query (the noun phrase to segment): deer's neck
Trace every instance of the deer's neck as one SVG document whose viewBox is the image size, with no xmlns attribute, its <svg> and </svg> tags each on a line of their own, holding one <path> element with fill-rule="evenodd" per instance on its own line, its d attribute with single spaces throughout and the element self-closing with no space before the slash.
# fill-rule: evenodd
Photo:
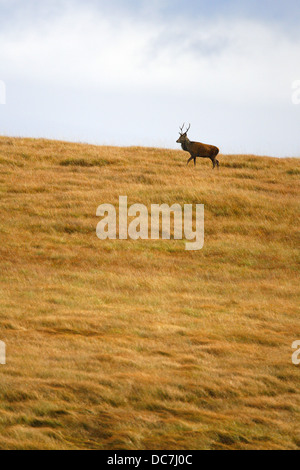
<svg viewBox="0 0 300 470">
<path fill-rule="evenodd" d="M 184 151 L 188 151 L 189 143 L 190 145 L 190 141 L 187 137 L 184 142 L 181 144 L 182 148 Z"/>
</svg>

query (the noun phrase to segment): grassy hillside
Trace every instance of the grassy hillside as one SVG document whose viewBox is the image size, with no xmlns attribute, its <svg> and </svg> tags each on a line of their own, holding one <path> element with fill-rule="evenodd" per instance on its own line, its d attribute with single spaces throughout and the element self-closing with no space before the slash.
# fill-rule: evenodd
<svg viewBox="0 0 300 470">
<path fill-rule="evenodd" d="M 7 449 L 254 449 L 300 449 L 300 429 L 299 366 L 293 365 L 291 344 L 300 337 L 297 235 L 299 227 L 299 160 L 243 156 L 220 156 L 220 171 L 212 171 L 210 162 L 205 160 L 186 168 L 185 152 L 147 148 L 115 148 L 28 139 L 2 138 L 0 144 L 0 339 L 7 344 L 7 365 L 0 366 L 0 448 Z M 205 244 L 202 251 L 185 252 L 185 241 L 100 241 L 96 236 L 96 208 L 103 203 L 118 204 L 119 195 L 127 195 L 129 205 L 140 201 L 150 207 L 151 203 L 205 203 Z"/>
</svg>

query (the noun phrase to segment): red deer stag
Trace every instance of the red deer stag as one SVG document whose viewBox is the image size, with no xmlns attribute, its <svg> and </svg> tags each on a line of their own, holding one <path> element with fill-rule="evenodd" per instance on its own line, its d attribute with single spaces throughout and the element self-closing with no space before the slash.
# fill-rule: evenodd
<svg viewBox="0 0 300 470">
<path fill-rule="evenodd" d="M 187 132 L 189 131 L 191 125 L 189 123 L 189 126 L 185 132 L 183 132 L 184 124 L 180 129 L 180 137 L 176 142 L 181 144 L 182 149 L 190 153 L 191 157 L 188 159 L 187 164 L 192 160 L 194 160 L 194 165 L 196 165 L 196 157 L 205 158 L 210 158 L 213 165 L 214 170 L 215 166 L 219 167 L 219 162 L 216 158 L 219 152 L 219 150 L 216 146 L 190 141 L 187 136 Z"/>
</svg>

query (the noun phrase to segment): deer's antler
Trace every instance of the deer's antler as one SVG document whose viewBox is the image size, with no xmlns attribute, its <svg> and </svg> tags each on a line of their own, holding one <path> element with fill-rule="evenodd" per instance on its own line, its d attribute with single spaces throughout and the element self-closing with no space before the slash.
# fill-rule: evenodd
<svg viewBox="0 0 300 470">
<path fill-rule="evenodd" d="M 180 133 L 182 136 L 183 132 L 184 134 L 183 129 L 185 125 L 185 122 L 182 126 L 181 128 L 180 126 Z"/>
</svg>

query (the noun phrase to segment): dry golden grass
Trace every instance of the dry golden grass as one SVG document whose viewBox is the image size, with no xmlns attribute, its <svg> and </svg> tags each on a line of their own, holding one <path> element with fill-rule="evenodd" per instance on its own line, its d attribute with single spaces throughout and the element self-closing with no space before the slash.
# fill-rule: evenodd
<svg viewBox="0 0 300 470">
<path fill-rule="evenodd" d="M 29 139 L 14 139 L 2 137 L 0 141 L 0 261 L 0 339 L 7 343 L 7 366 L 0 366 L 0 448 L 8 449 L 295 449 L 300 447 L 299 417 L 300 413 L 299 382 L 300 367 L 291 364 L 292 342 L 300 338 L 300 325 L 297 298 L 299 291 L 297 256 L 300 164 L 298 159 L 279 159 L 249 156 L 220 156 L 220 171 L 212 171 L 210 161 L 199 161 L 196 168 L 185 166 L 187 156 L 183 152 L 148 148 L 113 148 Z M 205 247 L 199 252 L 186 252 L 184 241 L 100 241 L 96 236 L 96 208 L 103 203 L 118 204 L 118 195 L 128 195 L 128 204 L 139 203 L 200 203 L 205 203 Z"/>
</svg>

